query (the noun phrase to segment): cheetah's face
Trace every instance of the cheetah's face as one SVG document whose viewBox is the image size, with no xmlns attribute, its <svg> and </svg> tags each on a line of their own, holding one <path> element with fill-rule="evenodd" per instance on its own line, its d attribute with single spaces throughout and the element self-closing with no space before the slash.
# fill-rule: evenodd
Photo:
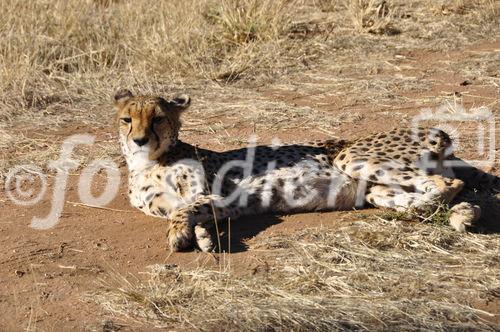
<svg viewBox="0 0 500 332">
<path fill-rule="evenodd" d="M 129 90 L 119 90 L 115 96 L 115 105 L 118 115 L 120 137 L 123 142 L 131 153 L 146 152 L 149 154 L 149 159 L 154 160 L 158 158 L 169 149 L 170 146 L 176 142 L 180 126 L 180 113 L 190 105 L 190 99 L 187 95 L 178 96 L 172 100 L 168 101 L 160 97 L 140 96 L 133 96 Z"/>
</svg>

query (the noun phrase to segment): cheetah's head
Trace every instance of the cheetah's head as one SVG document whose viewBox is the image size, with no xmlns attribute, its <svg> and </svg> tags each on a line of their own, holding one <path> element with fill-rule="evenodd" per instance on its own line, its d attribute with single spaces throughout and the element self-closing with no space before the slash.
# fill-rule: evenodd
<svg viewBox="0 0 500 332">
<path fill-rule="evenodd" d="M 160 97 L 142 96 L 135 96 L 128 90 L 120 90 L 115 94 L 114 103 L 118 117 L 120 138 L 122 142 L 131 153 L 142 151 L 149 153 L 149 159 L 154 160 L 158 158 L 170 148 L 176 142 L 181 124 L 180 117 L 182 111 L 188 108 L 190 104 L 190 98 L 186 95 L 181 95 L 176 97 L 171 100 L 166 100 Z"/>
</svg>

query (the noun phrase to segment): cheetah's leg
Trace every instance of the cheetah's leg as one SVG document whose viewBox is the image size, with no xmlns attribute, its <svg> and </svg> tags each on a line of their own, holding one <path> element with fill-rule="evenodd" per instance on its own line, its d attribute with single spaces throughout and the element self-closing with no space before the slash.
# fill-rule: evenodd
<svg viewBox="0 0 500 332">
<path fill-rule="evenodd" d="M 172 251 L 178 251 L 186 248 L 191 245 L 193 237 L 194 236 L 197 244 L 202 251 L 207 252 L 214 250 L 214 244 L 208 229 L 212 227 L 215 219 L 220 220 L 226 219 L 230 217 L 235 218 L 239 215 L 239 210 L 234 208 L 217 206 L 217 200 L 222 199 L 215 196 L 204 196 L 199 198 L 194 202 L 186 206 L 175 211 L 169 216 L 170 224 L 167 230 L 167 239 L 169 246 Z"/>
<path fill-rule="evenodd" d="M 372 199 L 376 205 L 387 207 L 391 205 L 409 209 L 424 210 L 434 207 L 441 203 L 450 203 L 458 193 L 462 190 L 464 183 L 459 179 L 447 178 L 440 175 L 429 175 L 424 171 L 413 165 L 409 165 L 395 160 L 390 160 L 382 162 L 377 158 L 367 158 L 360 163 L 355 160 L 347 165 L 348 174 L 352 177 L 359 180 L 364 180 L 375 185 L 367 197 Z"/>
<path fill-rule="evenodd" d="M 440 203 L 450 203 L 455 197 L 464 187 L 464 182 L 459 179 L 453 178 L 447 178 L 440 175 L 431 175 L 418 178 L 415 179 L 414 185 L 415 191 L 423 194 L 423 199 L 421 200 L 421 204 L 424 208 L 428 205 L 433 206 Z M 415 208 L 419 208 L 418 203 Z"/>
<path fill-rule="evenodd" d="M 417 211 L 423 211 L 435 208 L 440 203 L 450 203 L 463 187 L 464 183 L 458 179 L 451 179 L 442 177 L 438 175 L 427 176 L 427 179 L 416 179 L 415 184 L 417 184 L 414 192 L 405 191 L 402 187 L 393 187 L 381 185 L 376 185 L 370 188 L 369 192 L 366 196 L 367 201 L 376 206 L 390 208 L 400 211 L 414 210 Z M 479 206 L 463 202 L 450 208 L 449 224 L 456 230 L 462 232 L 480 218 L 481 212 Z"/>
<path fill-rule="evenodd" d="M 401 212 L 411 209 L 412 205 L 421 198 L 422 194 L 406 192 L 402 188 L 383 186 L 385 185 L 377 185 L 370 188 L 369 192 L 366 196 L 366 200 L 371 204 L 378 207 L 389 208 L 394 209 Z"/>
</svg>

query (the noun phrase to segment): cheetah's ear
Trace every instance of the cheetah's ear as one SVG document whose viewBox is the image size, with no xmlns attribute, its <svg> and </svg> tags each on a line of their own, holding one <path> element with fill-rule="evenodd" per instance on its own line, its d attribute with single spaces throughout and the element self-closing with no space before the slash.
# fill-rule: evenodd
<svg viewBox="0 0 500 332">
<path fill-rule="evenodd" d="M 133 95 L 131 91 L 127 89 L 121 89 L 117 91 L 114 97 L 114 103 L 115 107 L 122 107 L 129 99 L 133 97 Z"/>
<path fill-rule="evenodd" d="M 168 109 L 174 111 L 181 112 L 185 110 L 190 106 L 191 100 L 189 96 L 185 94 L 175 96 L 172 100 L 167 101 L 167 105 Z"/>
</svg>

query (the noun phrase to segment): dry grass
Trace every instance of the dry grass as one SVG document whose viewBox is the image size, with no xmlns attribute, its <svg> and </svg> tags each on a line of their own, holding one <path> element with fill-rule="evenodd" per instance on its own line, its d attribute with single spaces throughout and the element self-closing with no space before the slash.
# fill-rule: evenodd
<svg viewBox="0 0 500 332">
<path fill-rule="evenodd" d="M 17 0 L 2 1 L 3 18 L 2 61 L 5 65 L 2 83 L 7 86 L 11 81 L 19 81 L 19 77 L 38 72 L 41 79 L 59 78 L 62 86 L 64 82 L 63 73 L 81 74 L 100 73 L 116 70 L 117 76 L 121 70 L 152 75 L 162 73 L 174 78 L 190 76 L 214 78 L 230 74 L 233 79 L 251 65 L 255 71 L 259 62 L 268 61 L 274 56 L 273 45 L 267 43 L 276 41 L 288 26 L 290 1 L 250 0 L 226 1 L 175 1 L 159 2 L 141 1 L 112 3 L 105 6 L 96 6 L 93 1 L 40 1 L 29 3 Z M 22 106 L 44 105 L 55 101 L 49 95 L 39 96 L 27 86 L 23 86 Z M 20 11 L 26 15 L 17 15 Z"/>
<path fill-rule="evenodd" d="M 493 330 L 495 326 L 484 319 L 494 315 L 474 308 L 475 303 L 498 296 L 500 275 L 498 256 L 500 249 L 500 237 L 455 233 L 446 228 L 438 228 L 423 224 L 405 223 L 382 220 L 364 222 L 358 222 L 336 231 L 325 229 L 305 230 L 293 236 L 280 236 L 254 241 L 250 250 L 261 251 L 272 250 L 274 258 L 253 270 L 253 274 L 237 276 L 223 266 L 221 270 L 204 269 L 188 270 L 166 266 L 157 266 L 152 270 L 150 279 L 143 281 L 116 275 L 114 281 L 105 285 L 102 291 L 91 297 L 120 320 L 137 322 L 148 325 L 183 328 L 208 331 L 215 330 L 307 330 L 326 331 L 334 329 L 347 330 Z"/>
<path fill-rule="evenodd" d="M 348 12 L 355 28 L 359 31 L 373 33 L 384 33 L 392 31 L 391 27 L 392 17 L 392 13 L 387 1 L 383 0 L 352 0 L 348 2 Z"/>
<path fill-rule="evenodd" d="M 495 3 L 495 0 L 454 0 L 452 1 L 436 1 L 434 4 L 433 9 L 435 13 L 443 15 L 457 14 L 461 15 L 465 15 L 475 11 L 482 6 L 490 7 L 488 8 L 495 14 L 498 9 L 498 4 Z"/>
<path fill-rule="evenodd" d="M 319 7 L 321 11 L 326 12 L 332 12 L 337 9 L 338 9 L 339 3 L 339 1 L 337 0 L 318 0 L 314 1 L 315 5 Z"/>
</svg>

